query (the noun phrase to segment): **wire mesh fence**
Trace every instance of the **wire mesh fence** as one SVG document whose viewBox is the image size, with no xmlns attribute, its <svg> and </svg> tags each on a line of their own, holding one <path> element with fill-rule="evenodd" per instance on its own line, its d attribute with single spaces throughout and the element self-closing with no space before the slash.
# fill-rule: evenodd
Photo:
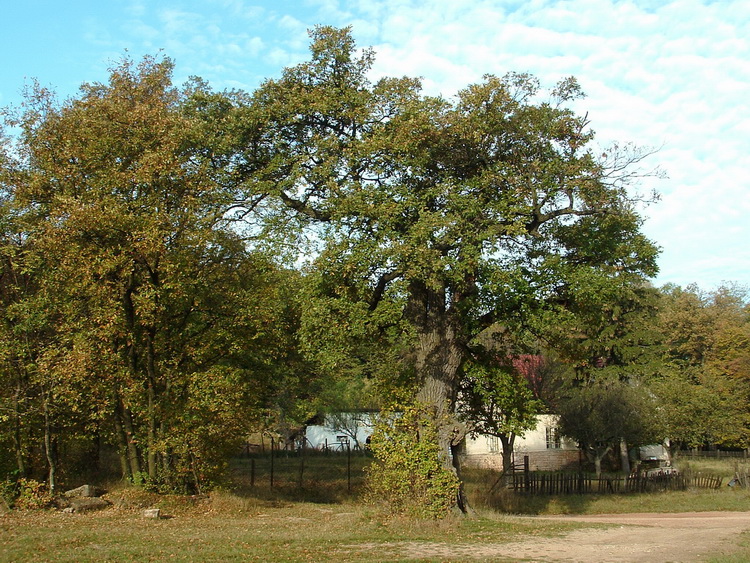
<svg viewBox="0 0 750 563">
<path fill-rule="evenodd" d="M 234 482 L 243 488 L 259 490 L 290 491 L 294 490 L 311 492 L 324 497 L 339 498 L 357 493 L 361 490 L 364 483 L 366 469 L 372 461 L 372 455 L 366 450 L 354 450 L 350 448 L 322 450 L 305 449 L 293 451 L 275 449 L 256 453 L 247 453 L 232 460 L 231 467 Z"/>
<path fill-rule="evenodd" d="M 690 459 L 723 459 L 730 458 L 739 461 L 747 461 L 749 457 L 747 449 L 741 450 L 722 450 L 718 449 L 706 450 L 689 449 L 687 450 L 679 450 L 676 457 Z"/>
</svg>

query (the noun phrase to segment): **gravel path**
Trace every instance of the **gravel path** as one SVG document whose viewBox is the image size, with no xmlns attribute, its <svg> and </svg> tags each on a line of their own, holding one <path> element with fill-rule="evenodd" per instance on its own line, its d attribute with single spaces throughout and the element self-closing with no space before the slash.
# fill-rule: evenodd
<svg viewBox="0 0 750 563">
<path fill-rule="evenodd" d="M 741 532 L 750 531 L 750 512 L 707 512 L 699 513 L 652 514 L 648 513 L 586 516 L 555 516 L 533 517 L 537 519 L 611 525 L 605 528 L 580 529 L 554 538 L 530 538 L 511 543 L 458 546 L 432 543 L 412 542 L 401 545 L 403 555 L 409 558 L 437 558 L 449 561 L 521 561 L 545 563 L 614 563 L 618 562 L 637 563 L 685 563 L 703 561 L 712 556 L 731 553 L 738 547 Z"/>
</svg>

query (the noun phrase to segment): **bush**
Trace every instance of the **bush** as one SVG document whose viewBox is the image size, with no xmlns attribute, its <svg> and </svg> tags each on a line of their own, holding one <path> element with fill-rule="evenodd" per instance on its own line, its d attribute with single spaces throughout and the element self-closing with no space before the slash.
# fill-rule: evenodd
<svg viewBox="0 0 750 563">
<path fill-rule="evenodd" d="M 23 510 L 35 510 L 47 508 L 53 505 L 54 498 L 47 488 L 46 484 L 37 481 L 33 479 L 22 479 L 18 480 L 18 490 L 17 495 L 13 503 L 14 507 Z"/>
<path fill-rule="evenodd" d="M 18 495 L 19 487 L 18 480 L 9 478 L 0 482 L 0 498 L 5 501 L 8 507 L 12 507 L 13 506 Z"/>
<path fill-rule="evenodd" d="M 371 448 L 376 461 L 368 469 L 365 499 L 370 503 L 385 504 L 392 513 L 425 518 L 442 518 L 448 515 L 456 500 L 459 489 L 458 476 L 444 465 L 447 452 L 443 452 L 439 445 L 437 427 L 425 407 L 410 406 L 383 416 L 377 425 L 371 441 Z"/>
</svg>

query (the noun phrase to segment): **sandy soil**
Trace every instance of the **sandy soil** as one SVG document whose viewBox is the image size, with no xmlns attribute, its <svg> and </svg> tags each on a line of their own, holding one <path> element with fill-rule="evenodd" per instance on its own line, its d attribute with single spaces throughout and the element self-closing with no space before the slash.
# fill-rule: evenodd
<svg viewBox="0 0 750 563">
<path fill-rule="evenodd" d="M 514 543 L 457 546 L 415 542 L 402 544 L 402 556 L 409 558 L 443 558 L 447 561 L 519 561 L 553 563 L 613 563 L 618 562 L 639 563 L 668 562 L 683 563 L 703 561 L 710 556 L 732 553 L 737 547 L 742 532 L 750 530 L 750 512 L 708 512 L 702 513 L 650 514 L 622 514 L 616 515 L 535 517 L 540 519 L 610 525 L 577 530 L 554 538 L 529 538 Z"/>
</svg>

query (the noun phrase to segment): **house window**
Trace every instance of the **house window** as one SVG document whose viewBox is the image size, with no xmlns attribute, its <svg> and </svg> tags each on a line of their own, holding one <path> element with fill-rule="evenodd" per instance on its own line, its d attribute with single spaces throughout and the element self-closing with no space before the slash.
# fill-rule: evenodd
<svg viewBox="0 0 750 563">
<path fill-rule="evenodd" d="M 546 427 L 546 445 L 547 449 L 561 449 L 561 442 L 559 433 L 556 427 Z"/>
<path fill-rule="evenodd" d="M 488 451 L 492 453 L 496 453 L 500 451 L 499 442 L 498 437 L 494 436 L 486 436 L 487 441 Z"/>
</svg>

